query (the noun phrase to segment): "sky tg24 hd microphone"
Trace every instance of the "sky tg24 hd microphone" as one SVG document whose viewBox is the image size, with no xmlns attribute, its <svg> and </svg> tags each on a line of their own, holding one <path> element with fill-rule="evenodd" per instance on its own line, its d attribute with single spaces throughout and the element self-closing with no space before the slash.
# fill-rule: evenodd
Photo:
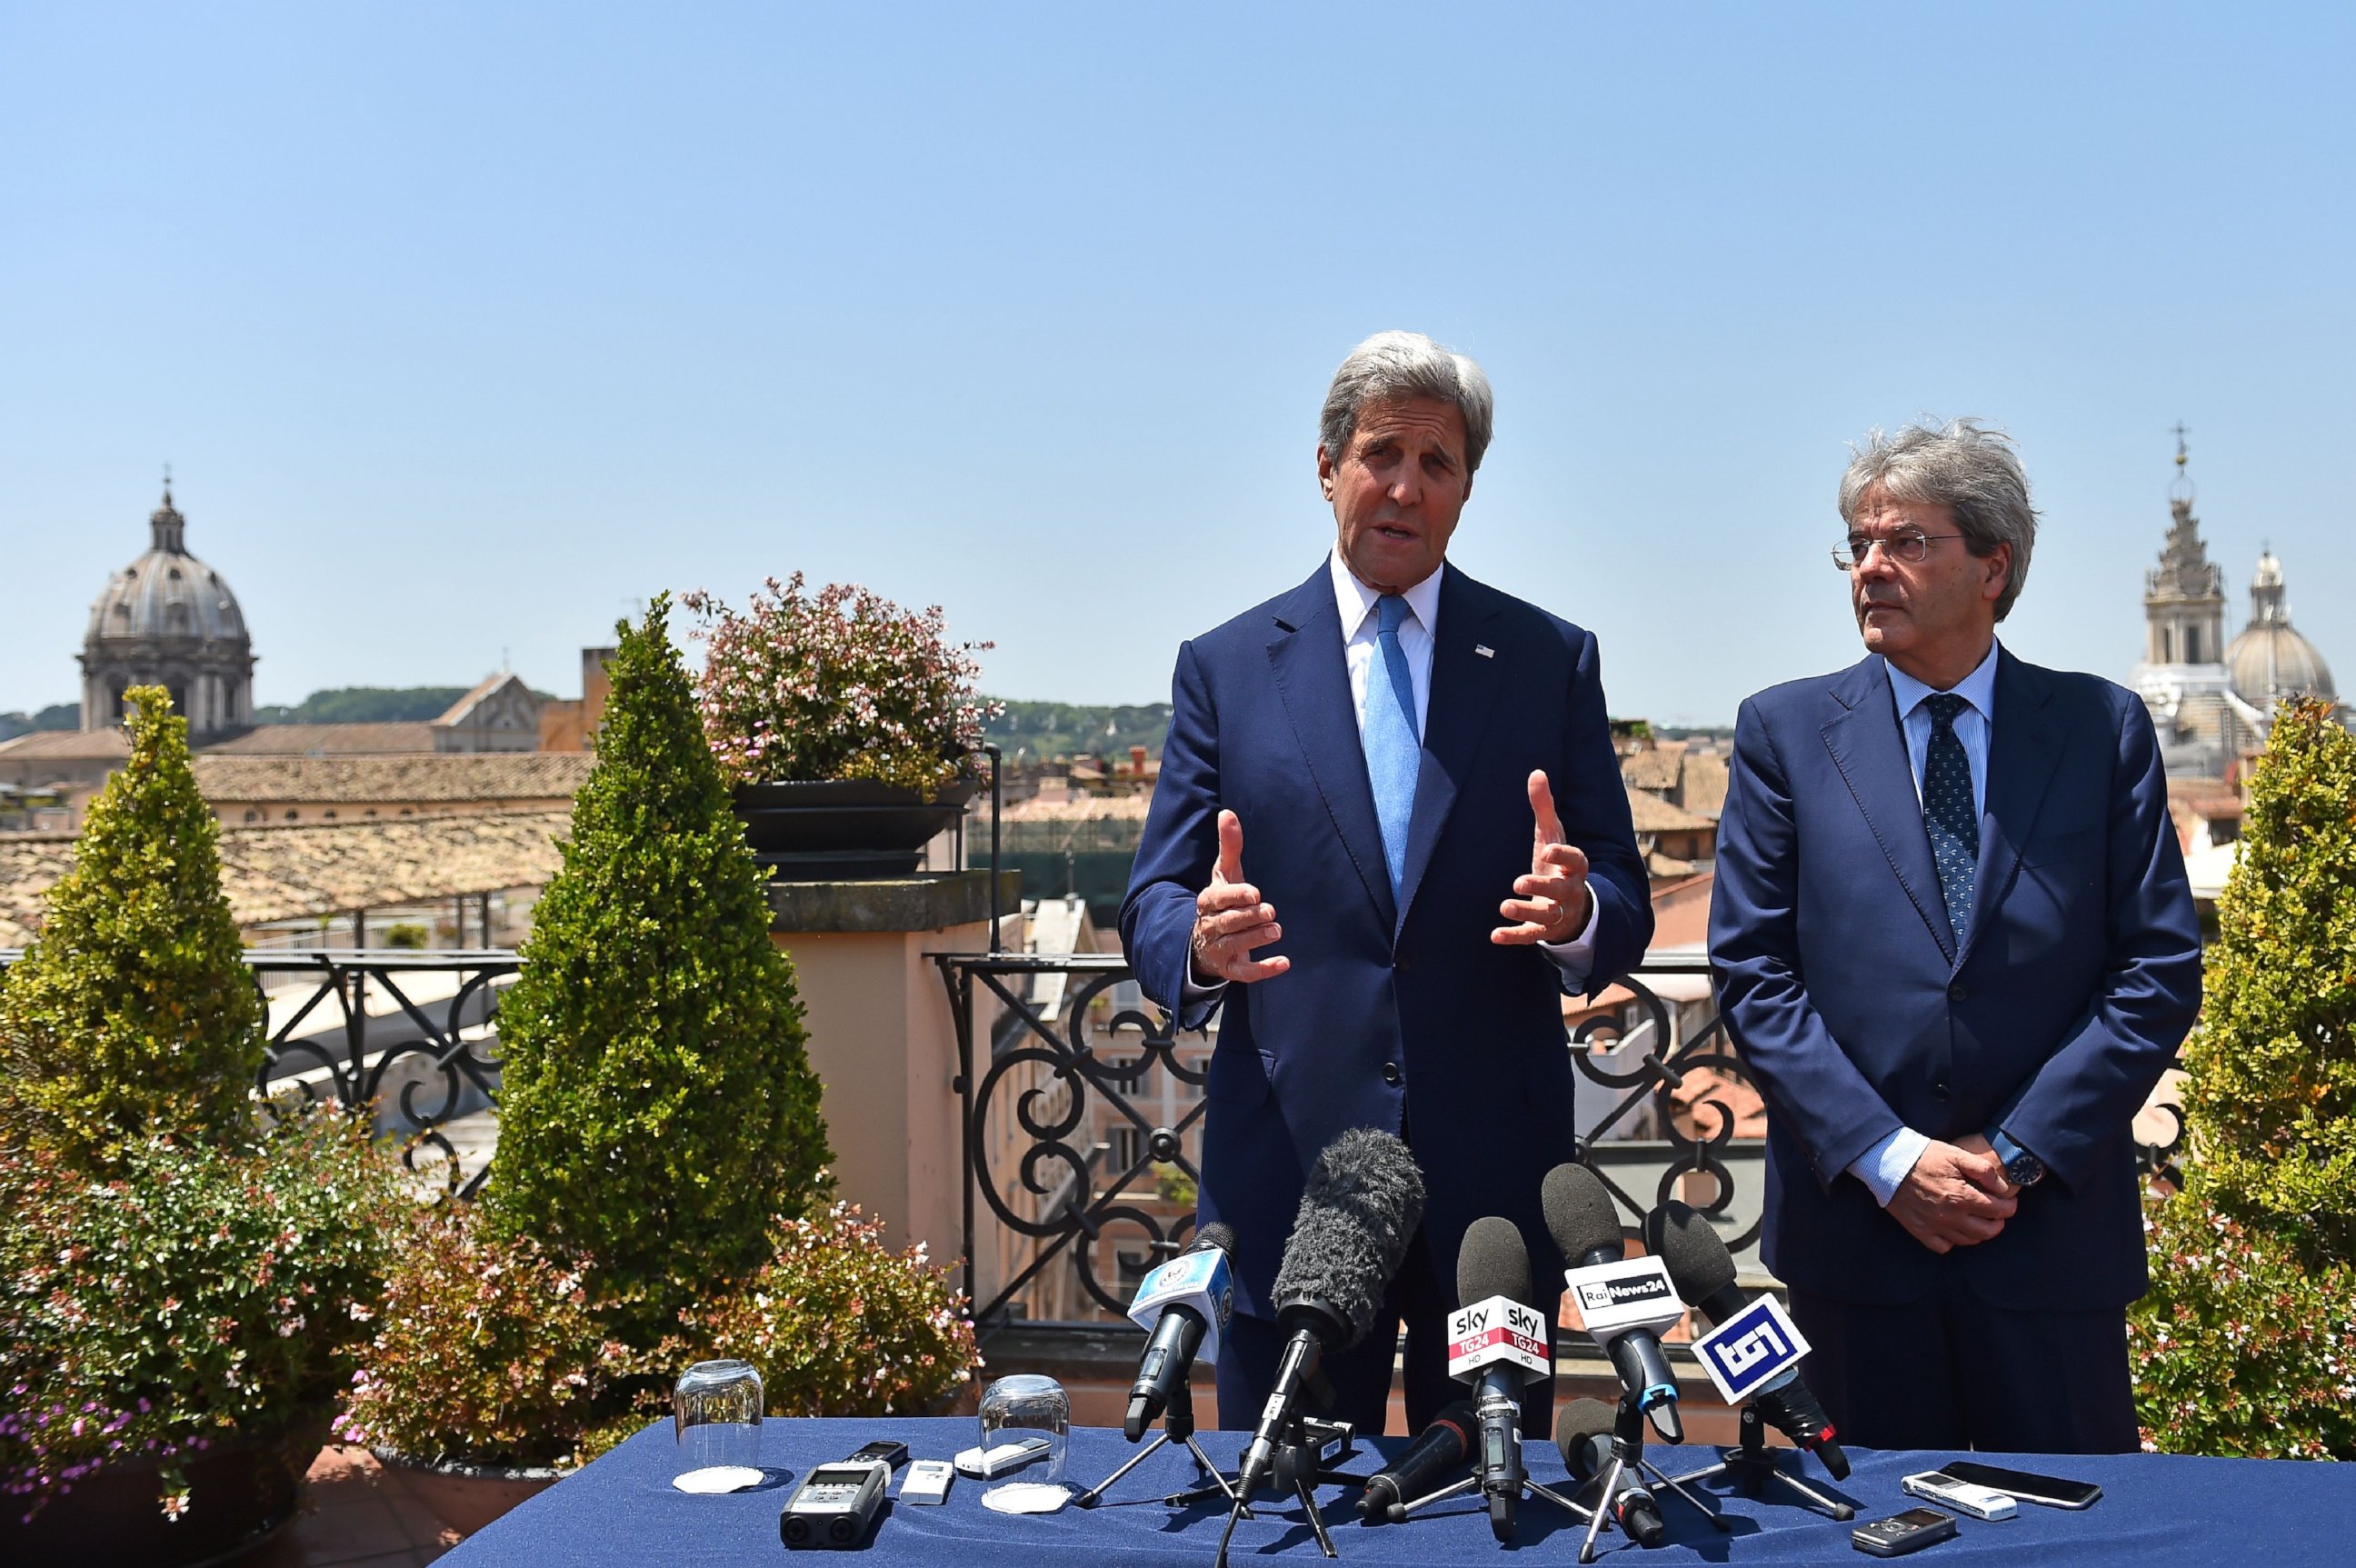
<svg viewBox="0 0 2356 1568">
<path fill-rule="evenodd" d="M 1555 1440 L 1569 1472 L 1580 1484 L 1576 1501 L 1607 1514 L 1629 1538 L 1648 1548 L 1660 1544 L 1666 1530 L 1657 1502 L 1633 1466 L 1623 1466 L 1608 1499 L 1601 1495 L 1612 1466 L 1612 1445 L 1616 1415 L 1612 1406 L 1593 1399 L 1580 1399 L 1566 1406 L 1557 1422 Z"/>
<path fill-rule="evenodd" d="M 1696 1354 L 1720 1393 L 1732 1405 L 1748 1400 L 1761 1416 L 1802 1447 L 1813 1451 L 1836 1480 L 1847 1479 L 1851 1470 L 1831 1422 L 1798 1374 L 1797 1364 L 1809 1348 L 1780 1303 L 1771 1296 L 1751 1297 L 1739 1286 L 1734 1261 L 1708 1221 L 1687 1205 L 1669 1199 L 1644 1219 L 1646 1246 L 1663 1261 L 1680 1296 L 1711 1320 L 1713 1330 L 1695 1342 Z"/>
<path fill-rule="evenodd" d="M 1300 1401 L 1324 1354 L 1345 1350 L 1365 1338 L 1423 1214 L 1425 1193 L 1420 1172 L 1406 1145 L 1391 1133 L 1355 1128 L 1340 1135 L 1320 1155 L 1308 1180 L 1272 1292 L 1280 1331 L 1287 1335 L 1273 1388 L 1238 1467 L 1237 1495 L 1247 1501 L 1270 1479 L 1278 1448 L 1298 1416 Z"/>
<path fill-rule="evenodd" d="M 1355 1507 L 1365 1522 L 1396 1522 L 1406 1519 L 1406 1505 L 1436 1491 L 1447 1477 L 1463 1464 L 1472 1448 L 1477 1417 L 1471 1401 L 1458 1401 L 1443 1408 L 1408 1447 L 1370 1478 Z"/>
<path fill-rule="evenodd" d="M 1543 1316 L 1526 1303 L 1531 1293 L 1528 1254 L 1520 1233 L 1512 1221 L 1492 1216 L 1473 1221 L 1461 1244 L 1457 1272 L 1457 1298 L 1465 1304 L 1450 1320 L 1449 1370 L 1451 1377 L 1472 1383 L 1478 1432 L 1475 1466 L 1496 1539 L 1510 1540 L 1515 1532 L 1515 1513 L 1524 1480 L 1518 1427 L 1523 1386 L 1551 1374 L 1550 1346 Z"/>
<path fill-rule="evenodd" d="M 1233 1302 L 1233 1280 L 1228 1256 L 1236 1240 L 1230 1227 L 1215 1222 L 1204 1228 L 1186 1250 L 1148 1273 L 1141 1284 L 1129 1316 L 1151 1335 L 1130 1392 L 1124 1423 L 1124 1435 L 1134 1444 L 1168 1406 L 1174 1390 L 1187 1380 L 1198 1354 L 1215 1359 Z"/>
<path fill-rule="evenodd" d="M 1613 1200 L 1599 1178 L 1582 1165 L 1566 1162 L 1548 1173 L 1542 1187 L 1542 1207 L 1547 1230 L 1567 1263 L 1566 1285 L 1580 1310 L 1589 1334 L 1607 1353 L 1624 1387 L 1665 1442 L 1682 1443 L 1683 1431 L 1676 1409 L 1677 1389 L 1655 1332 L 1684 1316 L 1684 1305 L 1659 1258 L 1628 1260 Z"/>
</svg>

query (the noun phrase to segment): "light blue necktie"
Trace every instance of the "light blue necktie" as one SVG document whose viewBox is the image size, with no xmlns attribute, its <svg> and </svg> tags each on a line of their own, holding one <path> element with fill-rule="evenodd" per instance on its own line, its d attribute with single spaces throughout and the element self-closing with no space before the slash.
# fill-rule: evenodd
<svg viewBox="0 0 2356 1568">
<path fill-rule="evenodd" d="M 1384 844 L 1387 867 L 1396 899 L 1403 884 L 1408 833 L 1420 764 L 1421 750 L 1409 667 L 1397 634 L 1410 607 L 1403 597 L 1391 594 L 1377 600 L 1377 656 L 1369 667 L 1363 732 L 1363 746 Z"/>
</svg>

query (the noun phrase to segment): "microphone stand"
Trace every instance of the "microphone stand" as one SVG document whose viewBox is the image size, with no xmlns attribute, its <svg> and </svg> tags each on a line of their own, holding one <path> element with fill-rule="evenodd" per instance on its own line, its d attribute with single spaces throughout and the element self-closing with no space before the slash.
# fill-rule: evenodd
<svg viewBox="0 0 2356 1568">
<path fill-rule="evenodd" d="M 1232 1502 L 1236 1500 L 1234 1490 L 1196 1441 L 1194 1411 L 1190 1380 L 1181 1380 L 1174 1386 L 1165 1407 L 1162 1432 L 1098 1485 L 1074 1498 L 1075 1506 L 1093 1509 L 1109 1488 L 1159 1449 L 1174 1441 L 1183 1444 L 1195 1461 L 1199 1489 L 1205 1484 L 1213 1485 Z M 1245 1517 L 1250 1517 L 1248 1508 L 1244 1509 Z"/>
<path fill-rule="evenodd" d="M 1582 1564 L 1593 1563 L 1597 1539 L 1612 1513 L 1611 1502 L 1623 1476 L 1632 1467 L 1680 1498 L 1703 1513 L 1721 1533 L 1732 1531 L 1732 1523 L 1722 1512 L 1682 1484 L 1690 1477 L 1669 1477 L 1661 1472 L 1645 1458 L 1644 1438 L 1644 1414 L 1633 1392 L 1624 1392 L 1618 1404 L 1612 1446 L 1612 1464 L 1599 1479 L 1598 1506 L 1594 1509 L 1577 1560 Z"/>
<path fill-rule="evenodd" d="M 1301 1503 L 1323 1555 L 1333 1559 L 1339 1555 L 1315 1500 L 1314 1487 L 1321 1485 L 1362 1485 L 1366 1478 L 1336 1468 L 1355 1455 L 1353 1429 L 1348 1423 L 1324 1421 L 1295 1412 L 1277 1442 L 1272 1475 L 1277 1489 L 1290 1491 Z M 1215 1568 L 1226 1568 L 1229 1543 L 1238 1519 L 1250 1516 L 1249 1499 L 1229 1485 L 1226 1477 L 1214 1469 L 1211 1481 L 1169 1497 L 1164 1502 L 1176 1507 L 1224 1493 L 1232 1503 L 1215 1562 Z M 1328 1463 L 1323 1452 L 1326 1445 L 1338 1441 L 1343 1445 Z"/>
<path fill-rule="evenodd" d="M 1521 1478 L 1520 1494 L 1542 1497 L 1569 1512 L 1577 1520 L 1584 1521 L 1593 1518 L 1593 1510 L 1564 1496 L 1554 1488 L 1525 1474 Z M 1462 1496 L 1481 1487 L 1480 1477 L 1476 1474 L 1462 1478 L 1442 1489 L 1402 1505 L 1400 1510 L 1402 1516 L 1409 1516 L 1425 1508 Z"/>
<path fill-rule="evenodd" d="M 1760 1497 L 1768 1480 L 1778 1482 L 1798 1495 L 1804 1506 L 1826 1511 L 1835 1520 L 1847 1521 L 1855 1516 L 1855 1507 L 1829 1496 L 1781 1467 L 1779 1451 L 1766 1445 L 1763 1421 L 1752 1403 L 1746 1402 L 1740 1411 L 1740 1445 L 1721 1450 L 1719 1462 L 1676 1478 L 1682 1483 L 1699 1483 L 1724 1476 L 1732 1477 L 1746 1496 Z"/>
</svg>

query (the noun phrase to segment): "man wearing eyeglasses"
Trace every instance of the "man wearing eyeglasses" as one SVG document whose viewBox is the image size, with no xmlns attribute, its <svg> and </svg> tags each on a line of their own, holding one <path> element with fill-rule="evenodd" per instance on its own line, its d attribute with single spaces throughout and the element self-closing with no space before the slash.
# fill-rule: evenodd
<svg viewBox="0 0 2356 1568">
<path fill-rule="evenodd" d="M 2152 725 L 2142 702 L 2111 682 L 2024 662 L 1995 637 L 2025 583 L 2037 524 L 2025 474 L 2007 437 L 1971 420 L 1871 435 L 1856 453 L 1838 492 L 1847 537 L 1835 552 L 1868 652 L 1847 671 L 1768 689 L 1742 704 L 1719 840 L 1710 939 L 1722 1014 L 1771 1108 L 1763 1251 L 1813 1348 L 1807 1375 L 1845 1439 L 1869 1446 L 2068 1453 L 2132 1451 L 2137 1446 L 2124 1310 L 2147 1287 L 2138 1176 L 2128 1127 L 2192 1023 L 2200 999 L 2200 940 Z"/>
</svg>

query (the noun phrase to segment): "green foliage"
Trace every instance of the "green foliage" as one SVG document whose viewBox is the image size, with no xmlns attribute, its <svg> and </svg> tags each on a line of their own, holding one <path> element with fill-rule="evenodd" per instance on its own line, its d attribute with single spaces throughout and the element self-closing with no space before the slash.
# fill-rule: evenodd
<svg viewBox="0 0 2356 1568">
<path fill-rule="evenodd" d="M 412 722 L 434 720 L 466 693 L 467 688 L 430 686 L 408 688 L 354 687 L 315 691 L 297 705 L 267 705 L 255 709 L 255 722 L 265 724 L 321 724 L 359 722 Z"/>
<path fill-rule="evenodd" d="M 774 1258 L 743 1289 L 681 1316 L 682 1335 L 664 1348 L 669 1365 L 726 1356 L 750 1360 L 761 1373 L 768 1413 L 801 1416 L 871 1416 L 925 1413 L 947 1393 L 968 1381 L 980 1361 L 965 1299 L 926 1259 L 922 1244 L 897 1254 L 884 1244 L 882 1224 L 862 1218 L 855 1207 L 838 1203 L 822 1215 L 781 1226 Z"/>
<path fill-rule="evenodd" d="M 387 1219 L 409 1203 L 394 1166 L 369 1145 L 364 1125 L 330 1113 L 287 1116 L 237 1150 L 159 1135 L 120 1147 L 111 1177 L 91 1175 L 52 1149 L 0 1161 L 0 1487 L 14 1504 L 32 1506 L 112 1459 L 163 1458 L 166 1511 L 177 1515 L 189 1504 L 177 1462 L 213 1444 L 279 1426 L 327 1405 L 349 1379 L 375 1304 L 388 1241 Z"/>
<path fill-rule="evenodd" d="M 1175 1164 L 1157 1163 L 1153 1167 L 1157 1197 L 1164 1201 L 1188 1208 L 1194 1206 L 1198 1200 L 1198 1190 L 1196 1182 Z"/>
<path fill-rule="evenodd" d="M 668 602 L 659 597 L 638 627 L 623 626 L 594 771 L 576 799 L 562 867 L 539 902 L 519 978 L 502 1002 L 501 1140 L 485 1201 L 499 1234 L 538 1237 L 561 1256 L 594 1259 L 593 1292 L 618 1303 L 621 1338 L 651 1346 L 685 1305 L 750 1275 L 766 1260 L 771 1217 L 797 1218 L 819 1197 L 830 1156 L 790 961 L 771 943 L 766 893 L 697 720 L 688 677 L 667 635 Z"/>
<path fill-rule="evenodd" d="M 109 1147 L 157 1128 L 195 1140 L 236 1143 L 252 1129 L 252 1090 L 263 1056 L 262 1007 L 220 881 L 216 822 L 198 793 L 189 766 L 186 725 L 161 687 L 129 690 L 130 754 L 90 805 L 72 869 L 48 889 L 39 936 L 0 986 L 0 1130 L 9 1142 L 49 1143 L 85 1160 L 103 1159 Z"/>
<path fill-rule="evenodd" d="M 430 934 L 427 927 L 420 923 L 402 922 L 391 926 L 383 931 L 384 946 L 396 950 L 419 950 L 429 947 Z"/>
<path fill-rule="evenodd" d="M 2348 1305 L 2356 1298 L 2356 740 L 2332 722 L 2324 704 L 2297 701 L 2281 707 L 2252 782 L 2241 854 L 2220 903 L 2219 937 L 2207 952 L 2203 1016 L 2186 1049 L 2187 1187 L 2160 1208 L 2152 1225 L 2154 1288 L 2134 1311 L 2130 1328 L 2142 1362 L 2140 1410 L 2151 1443 L 2176 1451 L 2356 1457 L 2356 1337 Z"/>
<path fill-rule="evenodd" d="M 700 589 L 681 600 L 706 623 L 694 634 L 709 643 L 699 694 L 706 737 L 723 771 L 735 782 L 789 782 L 869 779 L 931 793 L 963 775 L 991 709 L 972 694 L 979 666 L 970 655 L 991 644 L 951 644 L 938 606 L 914 613 L 854 585 L 832 585 L 807 596 L 798 572 L 783 585 L 771 578 L 741 615 Z"/>
<path fill-rule="evenodd" d="M 79 703 L 48 705 L 35 713 L 31 720 L 33 729 L 39 731 L 75 731 L 80 728 L 80 706 Z"/>
<path fill-rule="evenodd" d="M 610 1338 L 592 1303 L 582 1266 L 556 1258 L 530 1237 L 493 1235 L 477 1205 L 444 1205 L 413 1214 L 388 1274 L 377 1330 L 337 1427 L 345 1441 L 391 1449 L 409 1459 L 513 1466 L 584 1463 L 595 1455 L 584 1449 L 640 1365 L 637 1356 Z"/>
<path fill-rule="evenodd" d="M 981 699 L 998 714 L 982 724 L 982 736 L 999 745 L 1007 764 L 1095 753 L 1124 760 L 1131 745 L 1147 746 L 1150 756 L 1159 756 L 1172 714 L 1169 703 L 1130 705 L 1090 705 L 1015 701 Z"/>
</svg>

